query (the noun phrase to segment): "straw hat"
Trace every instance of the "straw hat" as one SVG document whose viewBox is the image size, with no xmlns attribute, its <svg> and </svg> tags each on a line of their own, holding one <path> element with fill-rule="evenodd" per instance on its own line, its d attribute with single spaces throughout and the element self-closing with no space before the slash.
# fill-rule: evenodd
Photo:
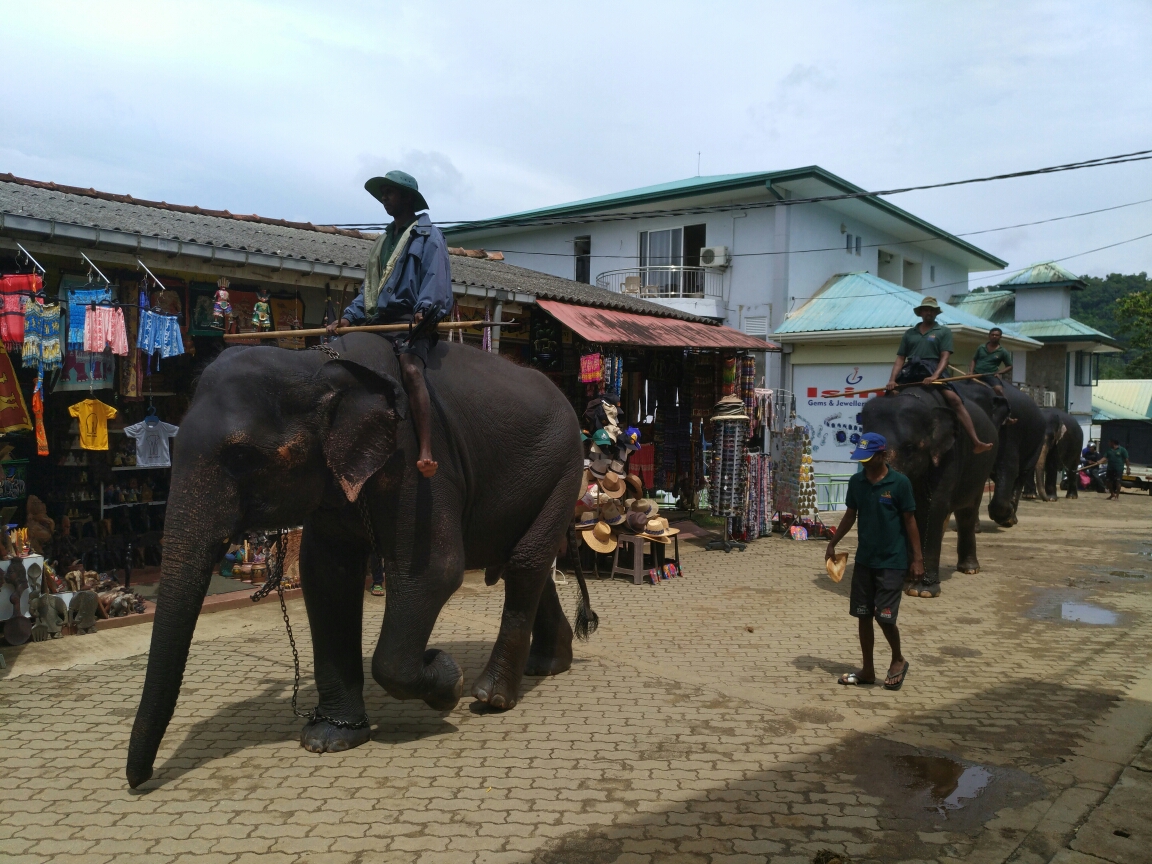
<svg viewBox="0 0 1152 864">
<path fill-rule="evenodd" d="M 631 533 L 638 535 L 642 535 L 647 525 L 648 517 L 646 513 L 632 511 L 627 514 L 626 520 L 626 524 Z"/>
<path fill-rule="evenodd" d="M 743 401 L 739 396 L 730 395 L 722 398 L 714 407 L 711 421 L 727 421 L 746 420 L 750 419 L 745 412 L 745 406 Z"/>
<path fill-rule="evenodd" d="M 618 502 L 614 501 L 604 502 L 601 508 L 601 518 L 611 526 L 616 527 L 624 524 L 625 520 L 625 512 Z"/>
<path fill-rule="evenodd" d="M 594 511 L 590 510 L 585 510 L 577 514 L 575 528 L 581 531 L 590 530 L 594 527 L 598 520 Z"/>
<path fill-rule="evenodd" d="M 626 486 L 621 476 L 613 471 L 608 471 L 600 481 L 600 486 L 602 490 L 609 498 L 616 499 L 621 498 L 624 494 Z"/>
<path fill-rule="evenodd" d="M 839 583 L 842 579 L 845 572 L 848 556 L 848 552 L 839 552 L 834 554 L 833 558 L 825 559 L 825 564 L 828 575 L 834 582 Z"/>
<path fill-rule="evenodd" d="M 920 304 L 913 309 L 914 314 L 920 315 L 922 310 L 927 309 L 936 311 L 938 313 L 942 311 L 942 308 L 936 298 L 927 295 Z"/>
<path fill-rule="evenodd" d="M 655 517 L 647 521 L 644 532 L 639 535 L 650 541 L 666 544 L 671 543 L 671 535 L 667 533 L 667 521 L 659 517 Z"/>
<path fill-rule="evenodd" d="M 659 516 L 659 505 L 654 500 L 643 498 L 634 500 L 630 508 L 634 511 L 643 513 L 652 518 Z"/>
<path fill-rule="evenodd" d="M 631 488 L 636 494 L 636 498 L 642 498 L 644 494 L 643 485 L 641 480 L 637 475 L 629 473 L 625 478 L 626 481 Z"/>
<path fill-rule="evenodd" d="M 610 461 L 605 458 L 600 458 L 592 461 L 588 469 L 595 479 L 603 479 L 610 469 Z"/>
<path fill-rule="evenodd" d="M 615 550 L 617 546 L 617 540 L 610 526 L 605 521 L 598 521 L 591 530 L 582 531 L 583 540 L 594 550 L 602 553 L 609 553 Z"/>
</svg>

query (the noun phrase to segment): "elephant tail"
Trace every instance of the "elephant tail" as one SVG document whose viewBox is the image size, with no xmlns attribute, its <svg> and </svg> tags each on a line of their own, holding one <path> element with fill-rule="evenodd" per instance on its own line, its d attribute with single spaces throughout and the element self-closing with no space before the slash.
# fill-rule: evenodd
<svg viewBox="0 0 1152 864">
<path fill-rule="evenodd" d="M 597 613 L 591 609 L 590 598 L 584 574 L 582 569 L 574 524 L 570 523 L 568 529 L 568 550 L 573 558 L 575 572 L 580 591 L 580 600 L 575 619 L 574 630 L 577 640 L 586 641 L 598 628 L 599 621 Z"/>
</svg>

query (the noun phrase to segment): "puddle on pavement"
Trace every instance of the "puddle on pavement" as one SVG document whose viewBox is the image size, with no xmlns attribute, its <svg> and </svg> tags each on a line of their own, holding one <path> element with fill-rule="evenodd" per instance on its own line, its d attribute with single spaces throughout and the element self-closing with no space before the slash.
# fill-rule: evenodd
<svg viewBox="0 0 1152 864">
<path fill-rule="evenodd" d="M 1119 620 L 1119 614 L 1105 608 L 1082 602 L 1063 602 L 1061 606 L 1061 618 L 1065 620 L 1103 626 L 1115 626 Z"/>
<path fill-rule="evenodd" d="M 991 772 L 978 765 L 966 766 L 950 758 L 938 756 L 917 756 L 901 756 L 900 765 L 909 777 L 908 788 L 918 791 L 926 788 L 936 812 L 941 815 L 946 815 L 948 811 L 959 810 L 983 793 L 992 778 Z"/>
<path fill-rule="evenodd" d="M 883 799 L 880 809 L 881 826 L 889 830 L 943 830 L 975 834 L 999 809 L 1021 807 L 1044 796 L 1047 792 L 1042 781 L 1018 769 L 977 764 L 940 751 L 929 750 L 866 735 L 854 735 L 836 758 L 842 770 L 855 775 L 854 783 L 868 794 Z"/>
<path fill-rule="evenodd" d="M 1042 620 L 1060 620 L 1097 626 L 1117 626 L 1120 622 L 1120 614 L 1114 611 L 1087 601 L 1088 591 L 1075 589 L 1041 589 L 1033 606 L 1025 613 L 1026 617 Z"/>
</svg>

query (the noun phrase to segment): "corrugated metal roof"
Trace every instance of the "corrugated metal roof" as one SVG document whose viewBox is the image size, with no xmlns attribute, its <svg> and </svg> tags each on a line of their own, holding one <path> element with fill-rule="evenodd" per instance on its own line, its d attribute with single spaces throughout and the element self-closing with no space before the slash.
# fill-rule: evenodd
<svg viewBox="0 0 1152 864">
<path fill-rule="evenodd" d="M 1085 284 L 1082 279 L 1065 268 L 1054 262 L 1042 262 L 1030 266 L 1021 272 L 999 283 L 998 286 L 1035 287 L 1042 285 L 1071 285 L 1075 287 L 1083 288 Z"/>
<path fill-rule="evenodd" d="M 965 312 L 998 324 L 1010 323 L 1014 322 L 1015 292 L 1010 290 L 998 291 L 978 290 L 969 293 L 952 296 L 949 301 L 951 305 Z"/>
<path fill-rule="evenodd" d="M 925 296 L 865 272 L 838 275 L 830 280 L 775 330 L 773 335 L 842 331 L 875 330 L 913 327 L 921 320 L 912 310 L 921 304 Z M 986 332 L 994 326 L 1000 326 L 1005 336 L 1027 344 L 1039 345 L 1008 326 L 992 322 L 946 303 L 941 303 L 941 312 L 937 319 L 940 323 L 953 327 L 968 327 Z"/>
<path fill-rule="evenodd" d="M 1092 401 L 1093 409 L 1112 416 L 1107 419 L 1136 419 L 1143 420 L 1152 419 L 1152 379 L 1131 379 L 1127 380 L 1105 379 L 1099 381 L 1093 388 Z"/>
<path fill-rule="evenodd" d="M 648 347 L 671 347 L 771 351 L 780 350 L 778 345 L 728 327 L 665 319 L 656 319 L 646 315 L 599 309 L 542 299 L 537 301 L 539 306 L 590 342 Z"/>
<path fill-rule="evenodd" d="M 1108 335 L 1072 318 L 1051 319 L 1014 322 L 1013 327 L 1020 333 L 1044 343 L 1075 342 L 1095 342 L 1105 344 L 1115 348 L 1121 348 L 1121 344 Z"/>
</svg>

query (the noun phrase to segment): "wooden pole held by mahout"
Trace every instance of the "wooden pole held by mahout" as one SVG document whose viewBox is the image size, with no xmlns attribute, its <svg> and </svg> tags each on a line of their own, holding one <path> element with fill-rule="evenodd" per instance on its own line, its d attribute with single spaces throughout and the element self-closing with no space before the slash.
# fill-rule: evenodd
<svg viewBox="0 0 1152 864">
<path fill-rule="evenodd" d="M 233 341 L 253 339 L 290 339 L 329 335 L 326 328 L 302 330 L 280 330 L 227 334 L 223 334 L 224 341 Z M 380 333 L 408 331 L 413 326 L 405 322 L 396 324 L 370 325 L 339 327 L 335 330 L 336 335 L 354 332 L 371 332 Z M 443 322 L 437 325 L 438 330 L 466 329 L 472 327 L 482 328 L 489 327 L 515 327 L 520 325 L 516 322 L 507 322 L 461 321 L 457 322 Z"/>
</svg>

